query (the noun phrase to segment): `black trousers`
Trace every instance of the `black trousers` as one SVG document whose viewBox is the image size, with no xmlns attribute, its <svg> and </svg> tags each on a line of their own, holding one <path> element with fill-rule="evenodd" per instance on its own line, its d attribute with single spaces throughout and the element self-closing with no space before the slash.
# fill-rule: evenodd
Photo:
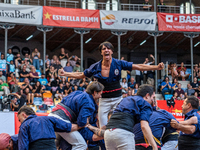
<svg viewBox="0 0 200 150">
<path fill-rule="evenodd" d="M 181 150 L 200 150 L 200 139 L 195 138 L 187 136 L 180 136 L 178 140 L 178 149 Z"/>
<path fill-rule="evenodd" d="M 56 150 L 55 139 L 40 139 L 42 140 L 38 140 L 33 142 L 29 144 L 29 150 Z"/>
</svg>

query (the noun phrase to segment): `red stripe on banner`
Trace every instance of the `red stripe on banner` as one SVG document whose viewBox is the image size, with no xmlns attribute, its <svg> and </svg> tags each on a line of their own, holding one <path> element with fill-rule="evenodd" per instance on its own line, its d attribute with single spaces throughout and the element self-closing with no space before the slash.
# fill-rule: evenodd
<svg viewBox="0 0 200 150">
<path fill-rule="evenodd" d="M 123 88 L 120 88 L 116 89 L 107 91 L 103 91 L 103 93 L 108 93 L 121 90 Z"/>
</svg>

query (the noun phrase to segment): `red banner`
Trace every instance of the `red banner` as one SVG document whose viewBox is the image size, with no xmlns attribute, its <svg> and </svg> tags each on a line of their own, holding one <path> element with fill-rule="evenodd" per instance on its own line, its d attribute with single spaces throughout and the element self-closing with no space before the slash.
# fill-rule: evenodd
<svg viewBox="0 0 200 150">
<path fill-rule="evenodd" d="M 181 14 L 163 13 L 157 13 L 158 21 L 159 32 L 160 31 L 177 31 L 194 32 L 200 32 L 200 14 Z"/>
<path fill-rule="evenodd" d="M 88 10 L 80 9 L 66 8 L 54 7 L 44 6 L 43 9 L 43 25 L 52 26 L 68 27 L 81 28 L 100 28 L 100 25 L 99 10 Z"/>
</svg>

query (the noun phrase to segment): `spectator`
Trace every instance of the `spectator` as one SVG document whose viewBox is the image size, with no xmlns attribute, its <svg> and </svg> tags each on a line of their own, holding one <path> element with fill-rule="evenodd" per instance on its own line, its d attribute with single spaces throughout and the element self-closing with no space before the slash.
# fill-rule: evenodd
<svg viewBox="0 0 200 150">
<path fill-rule="evenodd" d="M 22 70 L 24 65 L 26 66 L 26 71 L 29 72 L 30 72 L 32 66 L 27 60 L 23 60 L 25 61 L 22 61 L 21 68 Z"/>
<path fill-rule="evenodd" d="M 127 93 L 128 89 L 128 85 L 126 81 L 126 78 L 124 78 L 123 77 L 122 82 L 120 82 L 121 87 L 123 92 L 126 93 Z"/>
<path fill-rule="evenodd" d="M 71 87 L 69 82 L 66 82 L 66 84 L 64 88 L 64 92 L 66 96 L 72 92 L 72 85 Z"/>
<path fill-rule="evenodd" d="M 194 69 L 193 73 L 194 77 L 198 77 L 199 75 L 199 71 L 200 73 L 197 63 L 194 67 Z"/>
<path fill-rule="evenodd" d="M 6 78 L 3 74 L 3 72 L 4 71 L 0 70 L 0 78 L 5 84 L 6 82 Z"/>
<path fill-rule="evenodd" d="M 78 86 L 76 85 L 75 84 L 72 88 L 73 91 L 77 91 L 78 90 Z"/>
<path fill-rule="evenodd" d="M 171 76 L 172 74 L 172 79 L 177 78 L 178 78 L 178 75 L 176 63 L 174 63 L 173 66 Z"/>
<path fill-rule="evenodd" d="M 198 93 L 198 97 L 200 97 L 200 84 L 197 89 L 194 91 Z"/>
<path fill-rule="evenodd" d="M 13 95 L 18 99 L 19 103 L 18 110 L 25 104 L 26 100 L 26 95 L 22 94 L 24 95 L 20 95 L 16 93 L 11 93 L 8 95 Z"/>
<path fill-rule="evenodd" d="M 20 74 L 20 82 L 23 82 L 25 78 L 28 78 L 29 76 L 29 74 L 26 70 L 26 65 L 24 65 L 22 71 L 18 74 Z"/>
<path fill-rule="evenodd" d="M 25 78 L 24 80 L 25 84 L 22 85 L 22 88 L 23 92 L 27 97 L 28 103 L 26 104 L 32 104 L 33 102 L 34 95 L 33 94 L 31 91 L 33 90 L 33 87 L 31 86 L 29 81 L 28 78 Z"/>
<path fill-rule="evenodd" d="M 83 78 L 80 82 L 79 86 L 79 90 L 84 91 L 87 87 L 89 84 L 86 80 L 86 78 Z"/>
<path fill-rule="evenodd" d="M 180 97 L 182 99 L 186 98 L 185 97 L 185 93 L 183 89 L 181 87 L 181 83 L 178 83 L 178 89 L 175 90 L 176 93 L 177 91 L 178 97 Z"/>
<path fill-rule="evenodd" d="M 132 90 L 130 88 L 127 93 L 127 96 L 132 96 Z"/>
<path fill-rule="evenodd" d="M 51 91 L 51 83 L 49 83 L 51 82 L 47 83 L 46 87 L 45 85 L 45 90 L 50 91 Z"/>
<path fill-rule="evenodd" d="M 71 56 L 68 60 L 69 61 L 71 66 L 74 68 L 75 66 L 77 61 L 81 59 L 79 58 L 75 55 Z"/>
<path fill-rule="evenodd" d="M 79 86 L 80 82 L 80 79 L 72 78 L 70 79 L 70 83 L 72 86 L 76 86 L 74 85 Z"/>
<path fill-rule="evenodd" d="M 47 61 L 46 64 L 45 75 L 48 81 L 49 81 L 50 75 L 49 77 L 50 67 L 50 61 Z"/>
<path fill-rule="evenodd" d="M 134 89 L 132 91 L 132 95 L 137 95 L 138 87 L 139 89 L 139 84 L 137 82 L 134 86 Z"/>
<path fill-rule="evenodd" d="M 19 95 L 21 88 L 18 84 L 19 80 L 20 79 L 15 79 L 15 83 L 11 85 L 11 92 L 16 93 L 18 93 Z"/>
<path fill-rule="evenodd" d="M 64 68 L 67 62 L 68 57 L 69 59 L 68 53 L 65 53 L 65 49 L 63 48 L 61 48 L 61 54 L 60 52 L 59 57 L 62 67 Z"/>
<path fill-rule="evenodd" d="M 158 4 L 158 12 L 165 12 L 166 8 L 166 3 L 165 5 L 164 0 L 160 0 L 160 2 Z"/>
<path fill-rule="evenodd" d="M 54 67 L 57 71 L 62 68 L 62 67 L 59 60 L 57 60 L 55 64 L 53 64 Z"/>
<path fill-rule="evenodd" d="M 7 62 L 6 64 L 5 56 L 2 52 L 1 54 L 0 65 L 0 69 L 3 73 L 4 76 L 6 76 Z"/>
<path fill-rule="evenodd" d="M 39 81 L 37 81 L 32 91 L 33 92 L 35 97 L 42 97 L 42 94 L 41 94 L 44 88 L 45 90 L 45 88 L 43 85 L 42 87 Z"/>
<path fill-rule="evenodd" d="M 153 6 L 149 3 L 149 0 L 144 0 L 146 1 L 142 4 L 144 5 L 143 8 L 144 11 L 151 11 L 152 7 Z M 150 4 L 151 6 L 149 6 Z"/>
<path fill-rule="evenodd" d="M 199 98 L 198 93 L 199 92 L 195 91 L 194 96 L 197 97 L 200 101 L 200 96 Z"/>
<path fill-rule="evenodd" d="M 153 71 L 147 71 L 147 84 L 149 84 L 153 86 L 154 86 L 154 78 L 155 72 Z"/>
<path fill-rule="evenodd" d="M 80 72 L 81 68 L 80 67 L 80 63 L 78 62 L 76 62 L 76 64 L 73 69 L 73 72 Z"/>
<path fill-rule="evenodd" d="M 64 66 L 64 71 L 68 72 L 72 72 L 73 71 L 73 67 L 71 66 L 69 62 L 67 62 L 65 68 Z"/>
<path fill-rule="evenodd" d="M 10 92 L 9 87 L 7 83 L 4 83 L 2 79 L 0 79 L 0 91 L 3 91 L 3 93 L 6 97 Z"/>
<path fill-rule="evenodd" d="M 172 87 L 173 91 L 174 90 L 178 89 L 178 82 L 177 78 L 174 78 L 173 80 Z"/>
<path fill-rule="evenodd" d="M 10 72 L 15 73 L 15 66 L 13 60 L 11 60 L 9 66 L 9 73 L 12 73 Z"/>
<path fill-rule="evenodd" d="M 23 60 L 29 62 L 27 63 L 32 64 L 33 61 L 32 60 L 30 57 L 31 56 L 27 53 L 26 52 L 25 57 Z"/>
<path fill-rule="evenodd" d="M 170 62 L 168 66 L 168 75 L 172 75 L 172 71 L 174 66 L 174 62 Z"/>
<path fill-rule="evenodd" d="M 190 74 L 185 74 L 185 72 L 186 70 L 182 67 L 180 71 L 180 76 L 182 79 L 182 81 L 184 81 L 188 78 Z"/>
<path fill-rule="evenodd" d="M 15 62 L 16 68 L 20 68 L 21 66 L 22 60 L 19 52 L 15 58 Z"/>
<path fill-rule="evenodd" d="M 141 84 L 141 80 L 143 79 L 143 75 L 141 71 L 137 70 L 136 71 L 136 84 L 137 82 L 140 86 Z"/>
<path fill-rule="evenodd" d="M 64 87 L 66 84 L 66 77 L 62 77 L 64 78 L 61 78 L 61 83 L 62 81 Z"/>
<path fill-rule="evenodd" d="M 59 86 L 56 91 L 55 97 L 61 99 L 65 96 L 64 93 L 64 88 L 62 82 L 61 83 L 60 81 Z"/>
<path fill-rule="evenodd" d="M 58 59 L 59 58 L 55 55 L 53 55 L 53 59 L 52 57 L 50 64 L 52 65 L 56 64 L 56 62 Z"/>
<path fill-rule="evenodd" d="M 8 49 L 7 58 L 7 62 L 10 63 L 11 59 L 13 62 L 14 56 L 12 53 L 12 49 L 10 48 Z"/>
<path fill-rule="evenodd" d="M 161 92 L 164 99 L 165 97 L 165 93 L 168 92 L 171 94 L 173 93 L 172 85 L 169 81 L 169 77 L 165 77 L 165 79 L 161 84 Z"/>
<path fill-rule="evenodd" d="M 16 79 L 13 73 L 11 72 L 7 78 L 8 83 L 11 90 L 11 87 L 14 83 L 15 85 L 15 79 Z"/>
<path fill-rule="evenodd" d="M 134 89 L 135 84 L 134 80 L 135 80 L 132 76 L 129 83 L 128 81 L 128 89 Z"/>
<path fill-rule="evenodd" d="M 181 66 L 177 68 L 178 73 L 181 73 L 179 72 L 183 69 L 185 71 L 186 71 L 186 67 L 184 66 L 184 62 L 181 62 Z"/>
<path fill-rule="evenodd" d="M 46 86 L 48 82 L 46 78 L 45 79 L 45 74 L 43 72 L 40 79 L 37 80 L 41 83 L 39 84 Z"/>
<path fill-rule="evenodd" d="M 45 62 L 46 64 L 49 60 L 49 66 L 50 64 L 50 59 L 48 57 L 50 56 L 46 55 L 45 58 Z"/>
<path fill-rule="evenodd" d="M 154 56 L 151 54 L 150 53 L 150 57 L 154 60 L 151 62 L 150 63 L 148 58 L 145 58 L 145 62 L 143 64 L 149 65 L 154 64 L 155 60 Z M 143 74 L 143 84 L 146 84 L 147 78 L 147 71 L 144 71 Z M 146 1 L 147 0 L 145 0 L 145 1 Z"/>
<path fill-rule="evenodd" d="M 191 84 L 188 83 L 187 85 L 187 89 L 185 91 L 185 97 L 189 96 L 194 95 L 195 90 L 193 89 L 192 88 Z"/>
<path fill-rule="evenodd" d="M 38 70 L 40 69 L 39 65 L 40 53 L 36 47 L 32 53 L 33 62 L 33 66 Z"/>
<path fill-rule="evenodd" d="M 52 78 L 53 77 L 57 78 L 57 70 L 53 67 L 55 66 L 50 66 L 49 76 Z M 52 77 L 52 75 L 53 75 L 53 76 Z"/>
<path fill-rule="evenodd" d="M 17 97 L 14 96 L 11 100 L 10 107 L 12 111 L 18 111 L 19 105 L 17 101 L 18 100 Z"/>
<path fill-rule="evenodd" d="M 195 90 L 197 89 L 199 84 L 198 85 L 197 78 L 198 77 L 194 77 L 194 82 L 191 83 L 192 88 Z"/>
<path fill-rule="evenodd" d="M 30 82 L 32 82 L 36 83 L 40 77 L 39 76 L 37 72 L 36 73 L 36 69 L 33 65 L 31 68 L 31 72 L 29 74 L 30 78 Z"/>
</svg>

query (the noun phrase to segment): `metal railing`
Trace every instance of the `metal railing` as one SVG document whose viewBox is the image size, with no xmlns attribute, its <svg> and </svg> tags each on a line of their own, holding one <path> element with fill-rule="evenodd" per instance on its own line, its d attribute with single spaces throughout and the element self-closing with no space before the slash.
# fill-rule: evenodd
<svg viewBox="0 0 200 150">
<path fill-rule="evenodd" d="M 93 2 L 83 2 L 82 5 L 83 3 L 82 8 L 85 9 L 91 9 L 106 10 L 113 10 L 113 7 L 117 7 L 116 4 L 112 3 L 108 3 L 98 2 L 91 3 Z"/>
<path fill-rule="evenodd" d="M 151 11 L 152 9 L 152 5 L 148 5 L 138 4 L 125 4 L 121 3 L 121 10 L 128 11 Z M 150 8 L 143 8 L 144 6 L 148 6 Z"/>
<path fill-rule="evenodd" d="M 47 3 L 45 3 L 49 6 L 63 7 L 68 8 L 78 8 L 79 1 L 75 1 L 61 0 L 47 0 Z"/>
</svg>

